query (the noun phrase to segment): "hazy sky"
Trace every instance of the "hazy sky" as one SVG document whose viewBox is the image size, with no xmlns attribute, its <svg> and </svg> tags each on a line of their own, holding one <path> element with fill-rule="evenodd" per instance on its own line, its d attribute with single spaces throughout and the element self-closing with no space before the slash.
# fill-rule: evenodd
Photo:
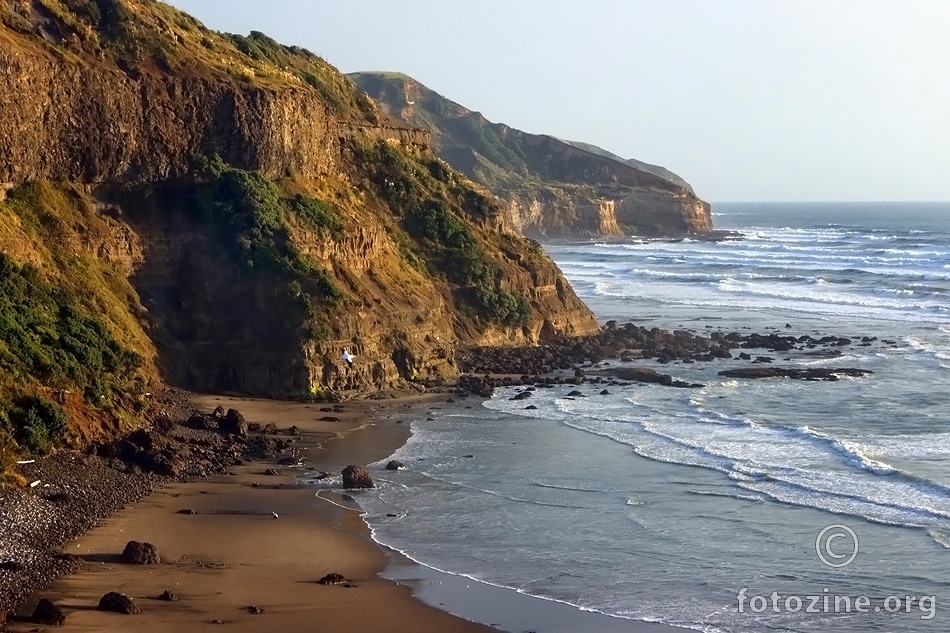
<svg viewBox="0 0 950 633">
<path fill-rule="evenodd" d="M 402 71 L 443 95 L 498 122 L 528 131 L 593 143 L 620 155 L 663 165 L 690 181 L 700 196 L 711 201 L 766 200 L 950 200 L 950 1 L 926 0 L 342 0 L 170 0 L 215 30 L 235 32 L 263 31 L 282 42 L 307 47 L 343 71 L 374 70 Z"/>
</svg>

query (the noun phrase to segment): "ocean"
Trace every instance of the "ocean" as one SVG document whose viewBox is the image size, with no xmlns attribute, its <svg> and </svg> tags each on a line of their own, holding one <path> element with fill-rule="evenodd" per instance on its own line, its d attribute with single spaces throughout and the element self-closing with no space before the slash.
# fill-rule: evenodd
<svg viewBox="0 0 950 633">
<path fill-rule="evenodd" d="M 436 405 L 410 418 L 413 437 L 391 457 L 407 464 L 397 473 L 372 465 L 378 488 L 358 499 L 375 539 L 422 564 L 480 582 L 630 620 L 657 622 L 708 632 L 946 631 L 950 626 L 950 400 L 950 203 L 798 204 L 714 204 L 715 227 L 740 231 L 746 237 L 736 241 L 590 240 L 552 243 L 544 247 L 599 319 L 708 333 L 716 331 L 848 336 L 854 342 L 833 359 L 804 350 L 770 353 L 775 365 L 868 368 L 872 375 L 833 382 L 727 379 L 718 371 L 750 364 L 738 359 L 694 364 L 639 362 L 706 387 L 686 390 L 644 383 L 603 390 L 603 384 L 537 390 L 529 400 L 510 400 L 521 388 L 501 389 L 489 400 Z M 586 397 L 567 397 L 577 387 Z"/>
</svg>

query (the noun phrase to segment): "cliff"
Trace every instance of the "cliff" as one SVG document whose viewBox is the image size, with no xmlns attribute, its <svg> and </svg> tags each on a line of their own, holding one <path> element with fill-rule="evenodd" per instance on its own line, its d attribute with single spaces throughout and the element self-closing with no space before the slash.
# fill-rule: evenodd
<svg viewBox="0 0 950 633">
<path fill-rule="evenodd" d="M 502 124 L 489 122 L 480 114 L 451 101 L 403 74 L 393 73 L 354 73 L 349 76 L 390 115 L 432 132 L 432 145 L 439 156 L 474 180 L 486 186 L 502 200 L 506 208 L 505 221 L 514 230 L 537 237 L 576 235 L 617 235 L 678 236 L 713 232 L 709 205 L 697 197 L 689 185 L 667 169 L 632 159 L 626 160 L 595 146 L 524 132 Z"/>
<path fill-rule="evenodd" d="M 0 457 L 23 450 L 40 451 L 66 438 L 79 443 L 135 425 L 151 410 L 150 392 L 165 382 L 202 390 L 236 391 L 251 394 L 325 398 L 453 378 L 457 373 L 454 355 L 459 344 L 529 344 L 546 336 L 594 332 L 597 321 L 537 244 L 504 229 L 505 211 L 467 179 L 431 154 L 429 132 L 391 120 L 328 63 L 304 49 L 283 46 L 256 31 L 246 36 L 215 33 L 166 4 L 151 0 L 37 0 L 0 3 L 0 179 L 4 198 L 0 204 Z M 357 357 L 353 368 L 339 360 L 344 346 Z M 35 286 L 44 301 L 30 299 Z"/>
</svg>

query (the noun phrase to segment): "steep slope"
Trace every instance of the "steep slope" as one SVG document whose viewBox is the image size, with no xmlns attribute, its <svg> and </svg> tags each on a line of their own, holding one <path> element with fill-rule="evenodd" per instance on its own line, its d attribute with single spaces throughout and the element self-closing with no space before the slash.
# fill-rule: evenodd
<svg viewBox="0 0 950 633">
<path fill-rule="evenodd" d="M 310 51 L 281 45 L 256 31 L 247 37 L 212 32 L 187 15 L 155 0 L 37 0 L 0 5 L 0 189 L 0 460 L 24 450 L 41 451 L 65 439 L 79 443 L 135 425 L 153 409 L 148 393 L 165 381 L 195 389 L 326 398 L 455 377 L 455 348 L 467 344 L 529 343 L 558 333 L 579 334 L 597 330 L 596 321 L 538 245 L 504 228 L 503 210 L 475 185 L 429 152 L 429 133 L 387 119 L 350 81 Z M 357 356 L 352 369 L 339 359 L 343 347 Z"/>
<path fill-rule="evenodd" d="M 607 150 L 591 144 L 563 139 L 558 139 L 568 144 L 584 151 L 620 162 L 624 163 L 639 170 L 653 174 L 670 182 L 680 186 L 692 193 L 694 193 L 692 186 L 683 178 L 668 169 L 664 167 L 644 162 L 637 159 L 625 159 Z"/>
<path fill-rule="evenodd" d="M 502 124 L 488 122 L 483 116 L 445 98 L 407 76 L 396 73 L 367 72 L 350 74 L 358 87 L 379 103 L 385 113 L 431 132 L 433 148 L 442 158 L 474 180 L 490 188 L 505 204 L 507 225 L 527 235 L 540 236 L 575 235 L 680 235 L 710 233 L 712 229 L 709 205 L 698 198 L 680 178 L 662 168 L 622 159 L 593 146 L 563 141 L 550 136 L 529 134 Z"/>
</svg>

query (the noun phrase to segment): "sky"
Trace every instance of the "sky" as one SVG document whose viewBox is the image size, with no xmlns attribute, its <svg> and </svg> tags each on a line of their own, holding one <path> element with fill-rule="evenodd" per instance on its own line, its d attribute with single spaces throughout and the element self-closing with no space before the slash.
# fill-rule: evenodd
<svg viewBox="0 0 950 633">
<path fill-rule="evenodd" d="M 272 0 L 169 0 L 171 4 L 195 16 L 211 29 L 245 34 L 257 29 L 284 43 L 307 47 L 344 72 L 379 70 L 403 72 L 450 99 L 514 128 L 595 144 L 619 155 L 665 166 L 688 180 L 701 198 L 711 201 L 881 201 L 950 200 L 950 2 L 935 0 Z"/>
</svg>

